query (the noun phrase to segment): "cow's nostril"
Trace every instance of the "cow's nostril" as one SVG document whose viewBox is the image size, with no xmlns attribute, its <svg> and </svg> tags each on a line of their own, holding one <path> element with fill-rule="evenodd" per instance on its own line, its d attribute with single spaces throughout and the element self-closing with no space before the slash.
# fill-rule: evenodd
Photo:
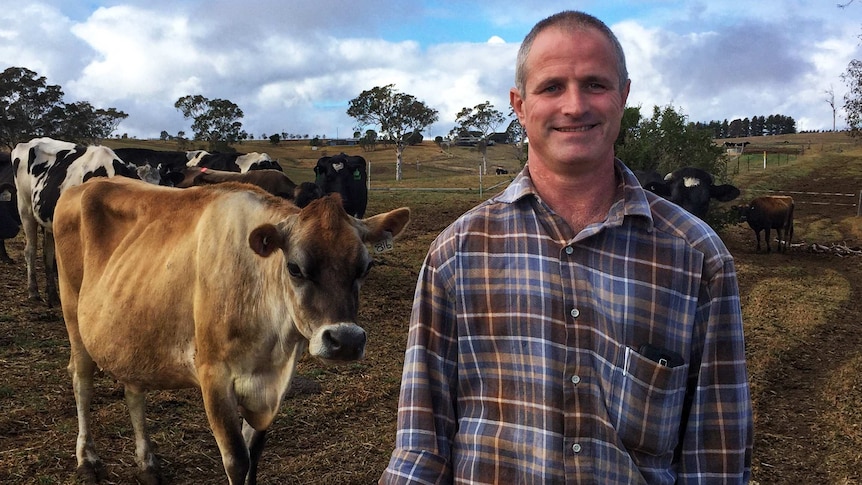
<svg viewBox="0 0 862 485">
<path fill-rule="evenodd" d="M 323 332 L 322 338 L 325 348 L 327 348 L 332 352 L 337 352 L 341 350 L 341 342 L 334 334 L 331 330 L 327 330 Z"/>
</svg>

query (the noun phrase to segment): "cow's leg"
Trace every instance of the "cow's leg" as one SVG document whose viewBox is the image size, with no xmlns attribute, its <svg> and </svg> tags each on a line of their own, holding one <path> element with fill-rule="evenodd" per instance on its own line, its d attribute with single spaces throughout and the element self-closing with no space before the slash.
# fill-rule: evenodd
<svg viewBox="0 0 862 485">
<path fill-rule="evenodd" d="M 73 387 L 76 403 L 79 431 L 76 446 L 77 469 L 76 474 L 85 483 L 94 483 L 106 477 L 106 469 L 97 454 L 90 430 L 90 420 L 91 416 L 90 409 L 93 393 L 93 377 L 95 369 L 95 364 L 87 352 L 73 341 L 71 348 L 71 356 L 68 370 L 72 378 Z"/>
<path fill-rule="evenodd" d="M 55 253 L 55 246 L 53 233 L 47 230 L 43 230 L 44 235 L 43 242 L 44 265 L 46 278 L 46 301 L 49 307 L 59 306 L 60 301 L 57 290 L 57 271 Z"/>
<path fill-rule="evenodd" d="M 125 398 L 129 411 L 135 435 L 136 451 L 136 462 L 139 468 L 138 480 L 145 485 L 153 485 L 161 483 L 162 478 L 157 460 L 152 450 L 152 445 L 146 429 L 145 418 L 146 404 L 145 400 L 146 394 L 145 390 L 133 385 L 125 384 Z"/>
<path fill-rule="evenodd" d="M 8 254 L 5 243 L 5 240 L 0 240 L 0 262 L 9 263 L 13 263 L 13 261 Z"/>
<path fill-rule="evenodd" d="M 35 271 L 37 244 L 37 236 L 39 228 L 35 219 L 31 216 L 27 218 L 27 214 L 21 214 L 22 226 L 25 236 L 25 258 L 28 282 L 28 291 L 30 300 L 42 300 L 39 296 L 38 287 Z"/>
<path fill-rule="evenodd" d="M 784 252 L 784 232 L 782 228 L 778 228 L 776 229 L 777 241 L 777 251 L 780 253 Z"/>
<path fill-rule="evenodd" d="M 794 228 L 792 221 L 788 224 L 788 225 L 785 230 L 785 239 L 787 248 L 789 248 L 792 243 Z"/>
<path fill-rule="evenodd" d="M 238 403 L 232 387 L 232 383 L 228 370 L 219 366 L 201 366 L 199 370 L 203 400 L 208 421 L 220 451 L 227 476 L 231 485 L 243 485 L 250 469 L 250 456 L 242 432 L 242 421 L 238 414 Z"/>
<path fill-rule="evenodd" d="M 756 240 L 757 242 L 756 251 L 758 254 L 761 250 L 761 235 L 760 231 L 755 230 Z"/>
<path fill-rule="evenodd" d="M 260 431 L 256 430 L 243 419 L 243 433 L 250 457 L 250 466 L 248 474 L 247 485 L 256 485 L 256 476 L 259 462 L 265 445 L 267 432 L 265 429 Z"/>
<path fill-rule="evenodd" d="M 765 231 L 765 239 L 766 251 L 767 253 L 771 253 L 771 246 L 770 242 L 771 232 L 770 228 L 767 226 L 764 231 Z"/>
</svg>

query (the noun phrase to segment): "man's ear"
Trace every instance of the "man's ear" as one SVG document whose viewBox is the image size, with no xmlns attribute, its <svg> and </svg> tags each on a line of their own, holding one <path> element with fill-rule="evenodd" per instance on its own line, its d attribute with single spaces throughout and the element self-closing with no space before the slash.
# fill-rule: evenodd
<svg viewBox="0 0 862 485">
<path fill-rule="evenodd" d="M 510 89 L 510 106 L 512 107 L 515 114 L 518 118 L 519 122 L 523 125 L 523 103 L 524 101 L 518 89 L 514 87 Z"/>
</svg>

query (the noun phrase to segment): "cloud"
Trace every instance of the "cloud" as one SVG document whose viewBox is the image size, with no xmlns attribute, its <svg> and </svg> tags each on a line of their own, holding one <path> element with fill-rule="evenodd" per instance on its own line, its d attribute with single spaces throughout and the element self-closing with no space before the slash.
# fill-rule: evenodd
<svg viewBox="0 0 862 485">
<path fill-rule="evenodd" d="M 86 100 L 98 107 L 115 107 L 129 114 L 118 131 L 140 137 L 158 136 L 160 131 L 189 131 L 190 124 L 172 106 L 179 97 L 191 94 L 231 100 L 244 110 L 243 127 L 256 136 L 282 131 L 332 136 L 352 132 L 355 122 L 345 114 L 349 101 L 368 88 L 390 84 L 439 111 L 439 121 L 426 132 L 429 137 L 448 134 L 460 109 L 488 101 L 508 115 L 508 89 L 513 85 L 514 61 L 519 42 L 535 22 L 558 9 L 537 0 L 501 0 L 492 6 L 473 1 L 435 0 L 418 4 L 396 0 L 357 0 L 348 7 L 340 0 L 284 3 L 271 0 L 183 0 L 106 0 L 101 8 L 63 0 L 10 0 L 0 14 L 0 65 L 26 67 L 62 86 L 68 102 Z M 800 129 L 831 128 L 832 114 L 822 92 L 832 86 L 840 102 L 846 89 L 840 78 L 850 59 L 861 57 L 858 24 L 847 11 L 829 7 L 815 8 L 798 1 L 683 2 L 679 0 L 646 0 L 635 2 L 587 2 L 582 6 L 609 23 L 625 47 L 632 83 L 629 105 L 641 105 L 648 114 L 654 106 L 675 105 L 696 121 L 781 113 L 796 118 Z"/>
</svg>

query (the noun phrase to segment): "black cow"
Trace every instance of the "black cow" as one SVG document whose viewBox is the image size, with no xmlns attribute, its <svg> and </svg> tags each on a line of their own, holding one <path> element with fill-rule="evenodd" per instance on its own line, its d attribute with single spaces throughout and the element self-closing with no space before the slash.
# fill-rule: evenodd
<svg viewBox="0 0 862 485">
<path fill-rule="evenodd" d="M 760 232 L 765 230 L 765 240 L 767 253 L 771 252 L 770 237 L 770 230 L 775 229 L 778 236 L 778 252 L 785 252 L 791 243 L 794 230 L 793 218 L 794 204 L 792 197 L 786 196 L 762 196 L 754 199 L 746 206 L 736 207 L 740 217 L 740 222 L 747 222 L 755 233 L 757 242 L 756 252 L 760 252 Z"/>
<path fill-rule="evenodd" d="M 670 192 L 664 178 L 655 170 L 633 170 L 633 172 L 643 188 L 665 198 L 670 197 Z"/>
<path fill-rule="evenodd" d="M 113 151 L 124 161 L 133 164 L 138 167 L 150 167 L 158 172 L 160 179 L 160 185 L 170 186 L 174 186 L 182 180 L 182 173 L 187 167 L 189 160 L 198 152 L 159 150 L 140 148 L 118 148 Z"/>
<path fill-rule="evenodd" d="M 243 173 L 250 170 L 271 169 L 282 171 L 283 170 L 276 160 L 272 160 L 268 154 L 264 153 L 253 152 L 245 154 L 233 152 L 235 153 L 214 152 L 210 153 L 202 150 L 195 152 L 189 152 L 190 157 L 186 167 L 204 167 L 209 169 Z"/>
<path fill-rule="evenodd" d="M 661 196 L 682 207 L 694 215 L 702 219 L 706 216 L 711 198 L 725 203 L 741 195 L 739 189 L 733 185 L 727 184 L 715 185 L 712 176 L 707 172 L 701 169 L 693 167 L 685 167 L 676 170 L 666 176 L 661 180 L 655 180 L 655 171 L 641 171 L 635 173 L 644 188 Z"/>
<path fill-rule="evenodd" d="M 323 157 L 319 159 L 314 169 L 316 175 L 315 182 L 324 193 L 340 193 L 346 213 L 361 219 L 366 211 L 368 195 L 366 161 L 362 156 L 350 156 L 340 152 L 339 156 Z"/>
<path fill-rule="evenodd" d="M 10 263 L 12 262 L 6 249 L 5 240 L 14 238 L 19 232 L 21 223 L 17 208 L 17 198 L 11 162 L 11 154 L 4 152 L 0 152 L 0 261 Z"/>
<path fill-rule="evenodd" d="M 305 207 L 312 201 L 322 197 L 325 195 L 320 187 L 316 184 L 312 182 L 301 182 L 296 188 L 294 192 L 294 204 L 301 208 Z"/>
</svg>

